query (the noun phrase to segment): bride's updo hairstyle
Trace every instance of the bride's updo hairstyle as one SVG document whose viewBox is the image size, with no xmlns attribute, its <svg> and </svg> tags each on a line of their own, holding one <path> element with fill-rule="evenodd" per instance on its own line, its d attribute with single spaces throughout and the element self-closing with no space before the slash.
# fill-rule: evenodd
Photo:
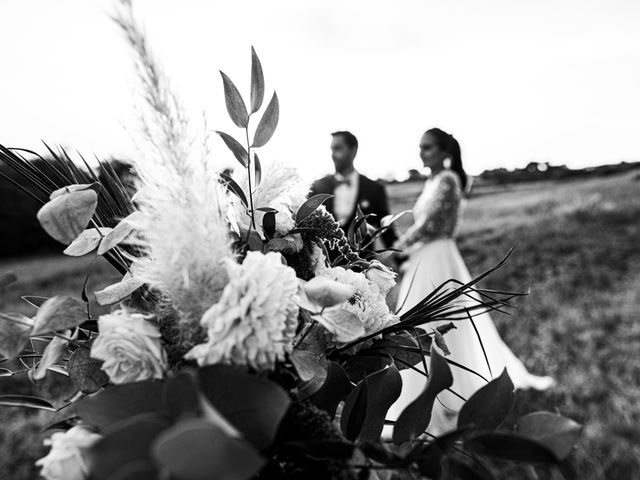
<svg viewBox="0 0 640 480">
<path fill-rule="evenodd" d="M 433 128 L 424 132 L 434 138 L 436 143 L 442 151 L 444 151 L 451 161 L 450 169 L 459 175 L 461 183 L 462 191 L 465 191 L 467 184 L 467 175 L 463 167 L 461 155 L 461 150 L 459 142 L 455 138 L 454 136 L 438 128 Z"/>
</svg>

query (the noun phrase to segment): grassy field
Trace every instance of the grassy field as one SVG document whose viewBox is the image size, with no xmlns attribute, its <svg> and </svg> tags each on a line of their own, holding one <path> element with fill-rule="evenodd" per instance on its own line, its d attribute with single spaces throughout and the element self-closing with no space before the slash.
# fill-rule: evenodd
<svg viewBox="0 0 640 480">
<path fill-rule="evenodd" d="M 515 244 L 516 250 L 510 261 L 484 283 L 486 287 L 520 290 L 531 289 L 531 294 L 517 302 L 518 309 L 513 316 L 496 317 L 495 321 L 506 342 L 533 372 L 553 375 L 559 382 L 553 391 L 541 393 L 519 392 L 517 414 L 540 409 L 556 411 L 585 424 L 584 437 L 574 456 L 575 467 L 580 479 L 640 479 L 640 360 L 640 320 L 640 177 L 637 173 L 572 182 L 517 185 L 501 192 L 474 195 L 466 205 L 459 245 L 472 273 L 479 274 L 494 265 Z M 0 311 L 23 310 L 26 314 L 30 308 L 18 298 L 22 294 L 45 296 L 62 291 L 77 295 L 84 279 L 85 259 L 46 258 L 23 260 L 0 264 L 0 271 L 12 270 L 22 279 L 0 299 Z M 49 418 L 44 414 L 33 415 L 14 409 L 0 409 L 0 478 L 30 479 L 36 476 L 30 462 L 42 453 L 38 431 Z M 394 211 L 410 208 L 421 188 L 419 184 L 390 186 L 389 191 Z M 106 265 L 97 265 L 95 289 L 115 278 Z M 0 393 L 26 386 L 9 377 L 0 378 Z M 501 478 L 536 478 L 531 475 L 502 468 Z M 554 478 L 550 473 L 542 471 L 539 478 Z"/>
</svg>

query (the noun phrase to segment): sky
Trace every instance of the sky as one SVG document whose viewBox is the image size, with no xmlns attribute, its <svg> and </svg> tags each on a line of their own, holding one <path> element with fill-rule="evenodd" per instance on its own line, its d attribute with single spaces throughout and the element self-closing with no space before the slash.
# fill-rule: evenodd
<svg viewBox="0 0 640 480">
<path fill-rule="evenodd" d="M 636 0 L 395 0 L 232 0 L 134 0 L 136 12 L 146 30 L 154 53 L 195 121 L 200 123 L 205 110 L 210 128 L 240 135 L 226 114 L 219 69 L 231 77 L 248 101 L 251 44 L 257 49 L 265 74 L 268 99 L 275 88 L 280 101 L 280 123 L 272 141 L 262 148 L 262 160 L 278 159 L 298 166 L 306 179 L 330 172 L 330 131 L 349 129 L 360 139 L 357 169 L 372 177 L 404 177 L 409 168 L 420 168 L 417 148 L 421 133 L 434 125 L 453 133 L 462 145 L 465 168 L 473 174 L 495 167 L 515 168 L 536 160 L 578 167 L 640 159 L 640 3 Z M 109 17 L 116 0 L 0 0 L 0 144 L 41 150 L 41 140 L 78 150 L 86 156 L 128 156 L 134 152 L 131 136 L 135 129 L 134 106 L 140 99 L 129 48 Z M 221 140 L 212 139 L 212 153 L 221 164 L 234 162 Z"/>
</svg>

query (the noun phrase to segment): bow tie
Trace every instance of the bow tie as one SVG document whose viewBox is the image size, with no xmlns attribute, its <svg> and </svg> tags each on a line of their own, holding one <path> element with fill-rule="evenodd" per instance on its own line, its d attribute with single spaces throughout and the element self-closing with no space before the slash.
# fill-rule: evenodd
<svg viewBox="0 0 640 480">
<path fill-rule="evenodd" d="M 335 187 L 337 187 L 341 185 L 351 186 L 352 183 L 350 178 L 340 178 L 334 177 L 334 183 Z"/>
</svg>

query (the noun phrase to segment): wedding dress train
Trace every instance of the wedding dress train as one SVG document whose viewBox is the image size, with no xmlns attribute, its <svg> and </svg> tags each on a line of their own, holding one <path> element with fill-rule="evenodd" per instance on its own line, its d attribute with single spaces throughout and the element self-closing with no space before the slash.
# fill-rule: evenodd
<svg viewBox="0 0 640 480">
<path fill-rule="evenodd" d="M 465 283 L 470 281 L 471 277 L 459 252 L 454 239 L 461 207 L 461 189 L 458 175 L 446 169 L 428 181 L 414 208 L 414 224 L 400 240 L 400 247 L 404 247 L 410 256 L 403 268 L 404 275 L 399 288 L 398 301 L 400 313 L 412 307 L 441 284 L 452 279 Z M 516 388 L 521 389 L 531 388 L 541 390 L 548 388 L 554 384 L 553 378 L 532 375 L 502 340 L 489 314 L 485 313 L 473 317 L 473 322 L 465 320 L 455 321 L 456 329 L 449 331 L 444 337 L 451 354 L 445 357 L 474 371 L 477 375 L 452 365 L 451 369 L 454 380 L 451 390 L 440 393 L 435 404 L 428 432 L 435 435 L 455 428 L 457 414 L 465 400 L 491 379 L 497 377 L 506 368 Z M 402 394 L 389 413 L 389 418 L 394 421 L 405 407 L 415 399 L 424 388 L 427 379 L 424 375 L 410 369 L 401 371 L 403 382 Z M 448 322 L 430 323 L 425 326 L 429 330 Z M 424 367 L 420 364 L 414 367 L 422 371 Z"/>
</svg>

